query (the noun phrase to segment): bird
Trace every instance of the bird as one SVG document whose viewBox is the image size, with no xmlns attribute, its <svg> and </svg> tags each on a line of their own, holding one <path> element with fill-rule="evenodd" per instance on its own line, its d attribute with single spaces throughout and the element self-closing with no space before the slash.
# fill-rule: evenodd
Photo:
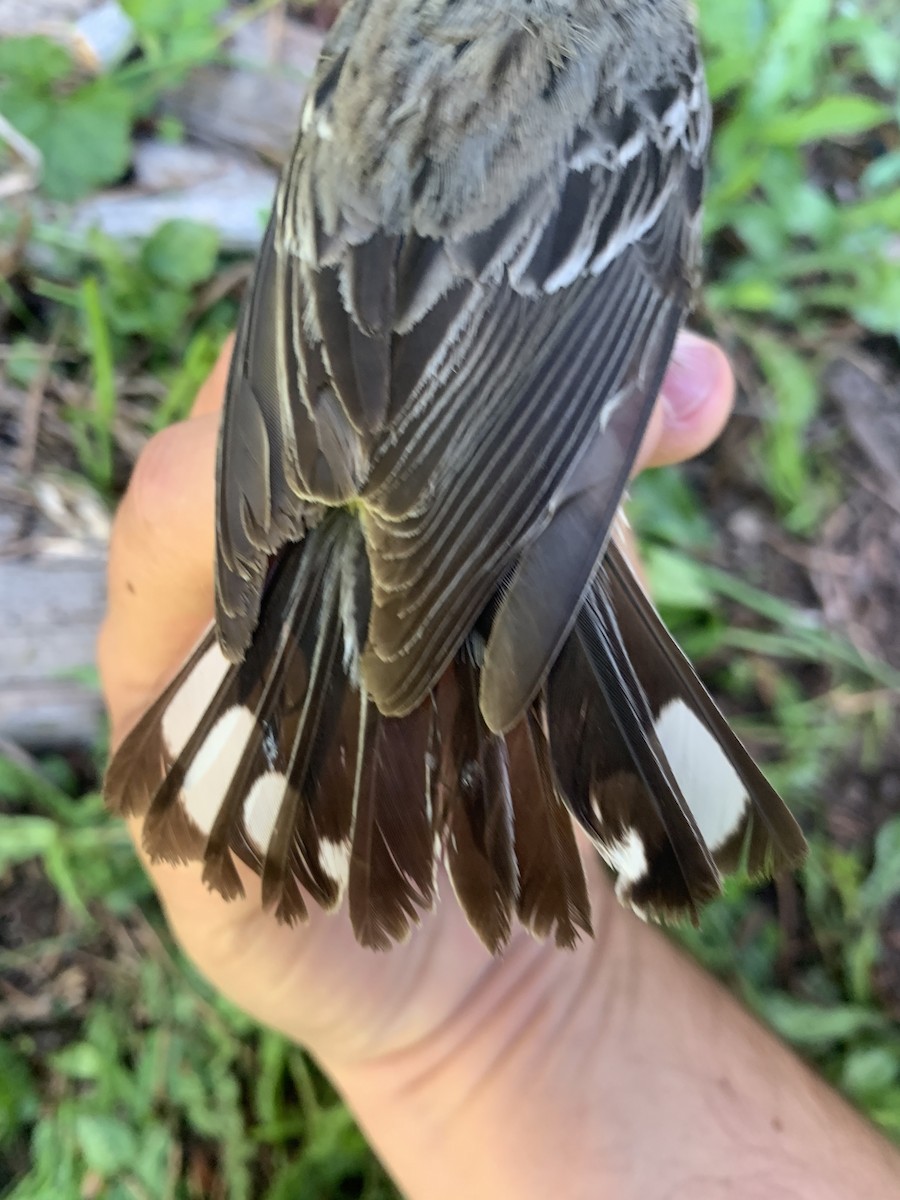
<svg viewBox="0 0 900 1200">
<path fill-rule="evenodd" d="M 628 561 L 618 532 L 626 483 L 680 329 L 700 284 L 702 203 L 712 122 L 704 71 L 688 0 L 348 0 L 323 44 L 239 319 L 220 432 L 216 484 L 215 618 L 172 681 L 124 739 L 106 772 L 105 795 L 114 812 L 143 816 L 143 844 L 153 860 L 202 863 L 205 883 L 228 900 L 244 893 L 239 861 L 260 876 L 261 904 L 287 924 L 346 905 L 357 941 L 376 950 L 404 941 L 433 906 L 447 877 L 470 924 L 490 952 L 501 953 L 517 926 L 569 948 L 593 927 L 582 846 L 586 840 L 615 873 L 617 897 L 646 919 L 693 919 L 739 865 L 757 877 L 795 866 L 805 853 L 802 833 L 669 634 Z"/>
</svg>

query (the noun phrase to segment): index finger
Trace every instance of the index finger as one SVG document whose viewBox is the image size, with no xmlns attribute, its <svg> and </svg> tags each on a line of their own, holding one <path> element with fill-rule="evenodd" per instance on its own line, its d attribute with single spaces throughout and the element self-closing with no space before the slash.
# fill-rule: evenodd
<svg viewBox="0 0 900 1200">
<path fill-rule="evenodd" d="M 107 613 L 98 638 L 98 664 L 111 720 L 114 742 L 163 684 L 211 619 L 213 611 L 214 510 L 215 461 L 218 427 L 233 343 L 229 337 L 214 368 L 199 391 L 190 418 L 157 434 L 142 451 L 113 525 L 109 556 Z"/>
<path fill-rule="evenodd" d="M 216 362 L 210 374 L 200 387 L 191 409 L 191 418 L 220 413 L 223 405 L 226 385 L 236 336 L 232 333 L 225 339 Z"/>
</svg>

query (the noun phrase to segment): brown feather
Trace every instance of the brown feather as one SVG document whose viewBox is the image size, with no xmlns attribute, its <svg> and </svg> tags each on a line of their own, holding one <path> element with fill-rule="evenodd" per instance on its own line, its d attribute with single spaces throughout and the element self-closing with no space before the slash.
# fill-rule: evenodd
<svg viewBox="0 0 900 1200">
<path fill-rule="evenodd" d="M 516 910 L 522 924 L 539 938 L 553 936 L 557 946 L 573 948 L 581 933 L 592 934 L 591 906 L 582 862 L 571 817 L 553 783 L 545 736 L 536 715 L 531 712 L 527 719 L 509 733 L 506 738 L 509 756 L 515 844 L 519 883 Z"/>
<path fill-rule="evenodd" d="M 455 707 L 450 728 L 444 739 L 442 836 L 448 872 L 459 902 L 479 937 L 494 954 L 508 942 L 518 893 L 518 872 L 514 844 L 513 811 L 508 758 L 505 739 L 492 734 L 485 725 L 478 706 L 478 670 L 467 656 L 461 655 L 454 664 Z"/>
</svg>

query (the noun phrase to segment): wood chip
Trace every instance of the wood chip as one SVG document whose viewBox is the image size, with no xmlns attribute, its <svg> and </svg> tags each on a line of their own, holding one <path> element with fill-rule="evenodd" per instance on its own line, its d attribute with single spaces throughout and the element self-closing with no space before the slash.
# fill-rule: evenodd
<svg viewBox="0 0 900 1200">
<path fill-rule="evenodd" d="M 271 14 L 251 22 L 238 30 L 229 47 L 232 66 L 206 68 L 193 72 L 186 85 L 164 100 L 166 110 L 182 122 L 190 136 L 203 143 L 236 148 L 257 154 L 270 162 L 281 164 L 288 155 L 297 135 L 301 105 L 324 38 L 321 32 L 299 22 L 287 19 L 278 28 L 279 37 L 274 38 Z"/>
<path fill-rule="evenodd" d="M 229 151 L 212 150 L 192 145 L 173 145 L 156 141 L 146 141 L 136 144 L 134 156 L 134 181 L 127 187 L 100 192 L 67 209 L 63 218 L 60 206 L 39 205 L 44 219 L 62 221 L 76 234 L 98 229 L 115 240 L 145 239 L 165 221 L 186 218 L 216 228 L 223 248 L 234 253 L 254 253 L 261 239 L 265 217 L 272 203 L 277 182 L 277 172 Z M 33 260 L 40 258 L 39 248 L 34 248 Z"/>
<path fill-rule="evenodd" d="M 64 557 L 46 553 L 30 559 L 0 560 L 0 594 L 3 598 L 3 621 L 0 625 L 0 659 L 3 681 L 0 691 L 0 738 L 37 752 L 75 745 L 95 745 L 100 727 L 101 705 L 97 689 L 72 677 L 93 669 L 96 637 L 105 607 L 105 557 L 83 550 Z"/>
</svg>

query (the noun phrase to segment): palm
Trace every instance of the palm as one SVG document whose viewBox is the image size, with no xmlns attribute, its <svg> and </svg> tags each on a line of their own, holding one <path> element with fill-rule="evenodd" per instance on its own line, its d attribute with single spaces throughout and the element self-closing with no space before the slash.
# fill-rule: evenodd
<svg viewBox="0 0 900 1200">
<path fill-rule="evenodd" d="M 553 945 L 541 945 L 519 930 L 502 957 L 492 959 L 468 925 L 458 905 L 441 902 L 406 943 L 385 954 L 363 949 L 356 943 L 346 914 L 326 915 L 315 909 L 308 924 L 291 927 L 279 924 L 259 906 L 254 876 L 245 871 L 247 897 L 229 904 L 204 889 L 198 871 L 161 865 L 151 868 L 177 938 L 198 967 L 223 994 L 261 1022 L 314 1049 L 325 1058 L 362 1061 L 404 1050 L 421 1042 L 451 1021 L 465 1021 L 468 1011 L 477 1008 L 480 1020 L 487 1020 L 517 980 L 529 977 L 542 960 L 560 955 Z M 595 927 L 601 927 L 605 889 L 594 888 Z M 597 945 L 584 940 L 573 953 L 579 956 L 594 956 Z M 451 886 L 444 876 L 442 893 Z"/>
</svg>

